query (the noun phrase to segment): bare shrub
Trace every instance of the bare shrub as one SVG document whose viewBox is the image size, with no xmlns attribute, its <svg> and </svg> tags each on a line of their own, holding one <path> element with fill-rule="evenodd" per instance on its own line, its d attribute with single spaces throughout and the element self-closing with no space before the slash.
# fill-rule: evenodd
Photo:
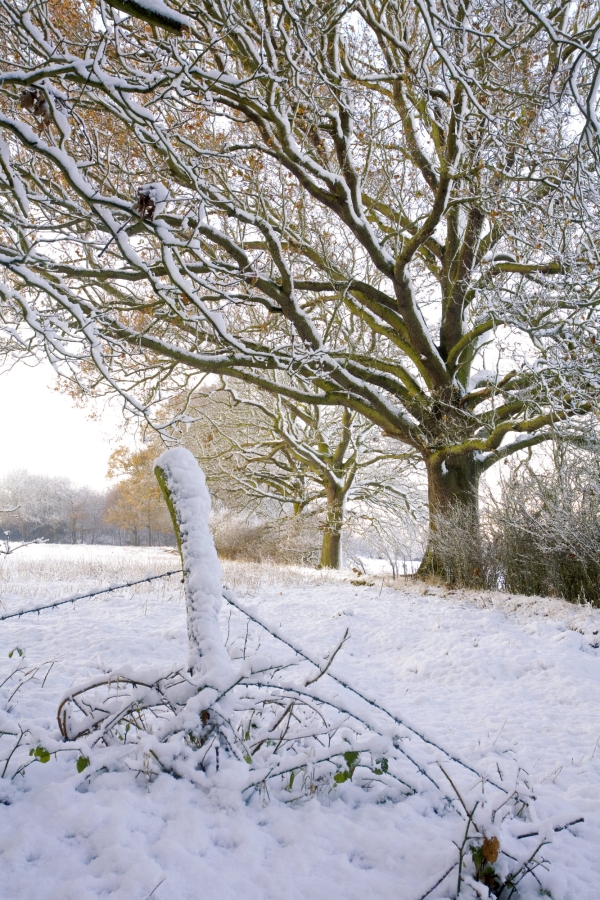
<svg viewBox="0 0 600 900">
<path fill-rule="evenodd" d="M 218 553 L 221 558 L 229 560 L 243 560 L 253 562 L 261 562 L 265 561 L 286 565 L 318 565 L 322 535 L 314 517 L 301 515 L 275 519 L 255 519 L 225 509 L 217 511 L 211 524 Z"/>
<path fill-rule="evenodd" d="M 436 515 L 434 527 L 428 535 L 427 554 L 432 554 L 436 561 L 435 574 L 448 583 L 468 587 L 481 587 L 496 583 L 495 563 L 485 533 L 476 528 L 466 512 L 464 506 L 455 505 Z M 479 533 L 479 541 L 473 537 Z"/>
<path fill-rule="evenodd" d="M 600 456 L 593 450 L 557 443 L 542 456 L 513 464 L 501 480 L 499 494 L 495 497 L 489 489 L 482 498 L 480 542 L 473 542 L 473 530 L 462 509 L 452 509 L 437 517 L 432 543 L 441 566 L 438 573 L 446 582 L 467 587 L 499 588 L 517 594 L 558 596 L 572 602 L 589 602 L 600 605 Z"/>
<path fill-rule="evenodd" d="M 535 468 L 529 464 L 512 467 L 507 478 L 503 479 L 501 498 L 497 501 L 489 500 L 487 506 L 486 538 L 489 556 L 495 560 L 497 575 L 496 584 L 511 592 L 560 596 L 572 602 L 590 602 L 600 605 L 600 457 L 595 453 L 557 445 L 543 466 Z"/>
</svg>

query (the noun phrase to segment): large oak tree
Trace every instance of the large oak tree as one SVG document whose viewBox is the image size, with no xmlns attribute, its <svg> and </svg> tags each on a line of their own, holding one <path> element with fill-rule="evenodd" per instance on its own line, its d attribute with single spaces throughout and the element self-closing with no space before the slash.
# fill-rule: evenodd
<svg viewBox="0 0 600 900">
<path fill-rule="evenodd" d="M 122 0 L 113 3 L 0 0 L 2 185 L 0 261 L 7 275 L 0 287 L 6 335 L 29 353 L 37 342 L 56 361 L 66 361 L 85 385 L 111 384 L 142 411 L 210 373 L 233 377 L 298 402 L 346 406 L 419 453 L 427 466 L 431 521 L 458 504 L 476 542 L 478 479 L 495 461 L 549 438 L 554 429 L 587 413 L 596 357 L 598 249 L 594 134 L 576 101 L 595 71 L 595 19 L 585 3 L 533 6 L 520 0 L 428 3 L 423 0 L 332 0 L 189 0 L 170 9 L 157 0 Z"/>
</svg>

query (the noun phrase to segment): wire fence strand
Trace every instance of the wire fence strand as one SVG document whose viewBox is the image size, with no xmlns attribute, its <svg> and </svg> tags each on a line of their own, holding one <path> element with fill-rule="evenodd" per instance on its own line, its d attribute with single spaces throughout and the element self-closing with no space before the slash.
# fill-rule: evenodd
<svg viewBox="0 0 600 900">
<path fill-rule="evenodd" d="M 151 576 L 117 585 L 113 585 L 105 588 L 97 589 L 91 592 L 82 594 L 75 594 L 65 598 L 62 598 L 56 601 L 34 607 L 23 608 L 4 615 L 0 616 L 0 621 L 7 620 L 13 618 L 19 618 L 24 615 L 58 607 L 65 604 L 74 603 L 79 600 L 90 598 L 98 595 L 112 592 L 181 573 L 182 569 L 177 569 L 160 574 Z"/>
</svg>

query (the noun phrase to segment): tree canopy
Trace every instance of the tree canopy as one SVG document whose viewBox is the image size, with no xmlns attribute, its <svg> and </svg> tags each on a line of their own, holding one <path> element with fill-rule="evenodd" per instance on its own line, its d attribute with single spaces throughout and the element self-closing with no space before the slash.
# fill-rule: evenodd
<svg viewBox="0 0 600 900">
<path fill-rule="evenodd" d="M 478 475 L 501 458 L 549 438 L 556 427 L 589 413 L 597 386 L 598 205 L 595 125 L 596 19 L 586 3 L 477 2 L 254 0 L 192 0 L 182 5 L 128 0 L 110 4 L 0 1 L 2 206 L 0 260 L 7 276 L 0 287 L 5 335 L 27 353 L 38 346 L 88 386 L 111 385 L 142 412 L 212 373 L 233 377 L 298 402 L 346 406 L 420 453 L 428 468 L 431 513 L 461 502 L 476 521 Z"/>
</svg>

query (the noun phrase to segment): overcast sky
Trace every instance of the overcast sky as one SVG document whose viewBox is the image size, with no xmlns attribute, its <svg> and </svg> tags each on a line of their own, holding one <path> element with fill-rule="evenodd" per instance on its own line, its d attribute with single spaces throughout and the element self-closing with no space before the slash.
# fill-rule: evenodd
<svg viewBox="0 0 600 900">
<path fill-rule="evenodd" d="M 101 421 L 91 421 L 85 409 L 77 408 L 69 397 L 54 390 L 57 379 L 49 363 L 31 368 L 20 362 L 9 372 L 0 374 L 0 418 L 2 438 L 0 442 L 0 477 L 12 469 L 24 468 L 33 473 L 66 476 L 75 483 L 101 489 L 107 486 L 106 473 L 108 456 L 119 443 L 131 444 L 131 439 L 124 438 L 120 429 L 122 420 L 118 407 L 101 409 Z"/>
</svg>

